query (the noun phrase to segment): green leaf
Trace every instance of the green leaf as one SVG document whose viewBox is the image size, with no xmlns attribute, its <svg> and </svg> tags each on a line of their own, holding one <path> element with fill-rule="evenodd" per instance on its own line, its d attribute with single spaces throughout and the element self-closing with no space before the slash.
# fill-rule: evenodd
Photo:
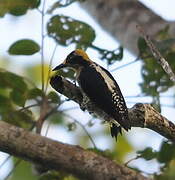
<svg viewBox="0 0 175 180">
<path fill-rule="evenodd" d="M 24 80 L 24 78 L 18 75 L 11 72 L 5 71 L 4 71 L 0 69 L 0 88 L 9 88 L 17 90 L 21 93 L 24 93 L 27 89 L 27 85 Z"/>
<path fill-rule="evenodd" d="M 10 46 L 9 51 L 8 49 L 9 54 L 14 55 L 32 55 L 38 52 L 40 49 L 39 45 L 34 41 L 29 39 L 22 39 L 24 40 L 19 40 L 14 43 Z"/>
<path fill-rule="evenodd" d="M 60 98 L 58 94 L 59 93 L 57 93 L 53 91 L 52 91 L 50 92 L 49 92 L 47 96 L 49 100 L 53 103 L 57 103 L 56 104 L 60 103 Z"/>
<path fill-rule="evenodd" d="M 40 2 L 40 0 L 14 0 L 16 1 L 12 0 L 1 0 L 0 3 L 0 17 L 2 17 L 7 13 L 9 13 L 16 16 L 24 15 L 27 11 L 29 9 L 37 8 L 39 6 Z"/>
<path fill-rule="evenodd" d="M 20 162 L 19 161 L 21 162 L 16 166 L 14 171 L 12 173 L 9 179 L 10 180 L 25 180 L 23 179 L 28 180 L 37 180 L 39 179 L 39 175 L 36 175 L 32 170 L 32 164 L 30 162 L 21 160 L 22 159 L 17 158 L 13 158 L 13 162 L 15 166 L 16 162 Z"/>
<path fill-rule="evenodd" d="M 51 122 L 53 123 L 51 124 L 63 124 L 65 122 L 63 114 L 59 113 L 54 113 L 56 114 L 53 114 L 49 117 Z"/>
<path fill-rule="evenodd" d="M 100 49 L 99 52 L 101 56 L 100 58 L 103 60 L 107 61 L 107 64 L 110 65 L 117 61 L 117 60 L 121 60 L 123 57 L 123 49 L 122 47 L 118 47 L 120 48 L 110 51 L 109 51 L 105 49 Z"/>
<path fill-rule="evenodd" d="M 10 93 L 10 97 L 15 104 L 19 106 L 24 107 L 27 97 L 26 99 L 26 93 L 24 93 L 26 92 L 22 93 L 16 89 L 13 89 Z"/>
<path fill-rule="evenodd" d="M 153 102 L 151 103 L 156 103 L 157 106 L 160 107 L 160 93 L 167 91 L 170 88 L 174 85 L 172 81 L 170 81 L 169 77 L 162 68 L 161 66 L 153 56 L 150 50 L 143 39 L 140 38 L 138 41 L 139 54 L 143 60 L 142 65 L 141 73 L 143 80 L 143 81 L 140 85 L 142 91 L 145 95 L 149 95 L 153 97 Z M 164 57 L 171 67 L 174 72 L 175 70 L 175 60 L 174 62 L 175 54 L 175 38 L 171 38 L 171 36 L 169 32 L 168 33 L 169 28 L 167 25 L 166 27 L 157 33 L 157 35 L 156 40 L 151 40 L 158 49 L 162 55 Z"/>
<path fill-rule="evenodd" d="M 13 107 L 10 99 L 2 95 L 0 95 L 0 114 L 2 115 L 8 113 L 8 112 L 13 110 Z"/>
<path fill-rule="evenodd" d="M 32 88 L 34 89 L 30 89 L 27 93 L 27 99 L 36 99 L 38 97 L 42 97 L 44 94 L 42 90 L 37 88 Z"/>
<path fill-rule="evenodd" d="M 158 154 L 158 157 L 157 158 L 159 162 L 163 163 L 167 163 L 173 159 L 174 157 L 175 159 L 175 145 L 167 142 L 163 142 L 161 146 L 160 150 Z"/>
<path fill-rule="evenodd" d="M 148 49 L 148 47 L 144 39 L 140 37 L 139 38 L 137 42 L 137 46 L 139 50 L 139 54 L 142 56 L 144 56 L 144 53 L 147 53 Z"/>
<path fill-rule="evenodd" d="M 28 110 L 25 110 L 21 111 L 13 111 L 6 113 L 7 114 L 3 116 L 3 120 L 7 122 L 23 128 L 30 129 L 34 123 L 32 112 Z"/>
<path fill-rule="evenodd" d="M 153 149 L 148 147 L 148 148 L 145 149 L 141 151 L 137 151 L 138 156 L 139 156 L 145 159 L 145 160 L 149 160 L 153 159 L 157 157 L 157 152 L 154 152 Z"/>
<path fill-rule="evenodd" d="M 121 135 L 123 136 L 119 136 L 117 140 L 117 142 L 114 147 L 115 157 L 113 158 L 115 158 L 120 162 L 124 162 L 124 160 L 127 154 L 133 151 L 133 147 L 132 146 L 128 140 L 125 135 Z"/>
<path fill-rule="evenodd" d="M 49 36 L 53 38 L 55 41 L 64 46 L 67 46 L 73 43 L 77 44 L 76 45 L 76 48 L 80 48 L 85 49 L 94 41 L 95 37 L 95 33 L 93 29 L 89 25 L 85 23 L 66 16 L 60 15 L 55 15 L 57 16 L 53 16 L 49 21 L 47 25 L 47 29 Z"/>
</svg>

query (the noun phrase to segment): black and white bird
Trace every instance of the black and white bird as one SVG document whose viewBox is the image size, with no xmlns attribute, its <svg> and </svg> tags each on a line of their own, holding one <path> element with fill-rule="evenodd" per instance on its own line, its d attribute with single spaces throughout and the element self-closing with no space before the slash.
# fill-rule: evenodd
<svg viewBox="0 0 175 180">
<path fill-rule="evenodd" d="M 102 115 L 104 120 L 109 122 L 111 126 L 111 133 L 112 137 L 117 137 L 118 133 L 121 132 L 121 128 L 123 128 L 127 131 L 131 128 L 131 124 L 128 115 L 128 110 L 123 96 L 119 87 L 117 83 L 111 74 L 105 69 L 96 63 L 92 61 L 84 51 L 80 49 L 76 49 L 76 50 L 70 53 L 66 58 L 64 62 L 53 69 L 53 71 L 59 70 L 59 69 L 67 67 L 75 69 L 76 75 L 76 79 L 80 87 L 81 91 L 83 95 L 83 103 L 79 106 L 83 109 L 87 109 L 86 108 L 87 101 L 91 101 L 99 110 L 98 110 L 96 115 L 102 117 Z"/>
</svg>

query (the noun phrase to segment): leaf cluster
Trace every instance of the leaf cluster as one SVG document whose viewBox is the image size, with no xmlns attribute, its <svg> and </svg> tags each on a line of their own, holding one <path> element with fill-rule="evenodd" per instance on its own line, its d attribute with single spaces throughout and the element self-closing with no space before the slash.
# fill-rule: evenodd
<svg viewBox="0 0 175 180">
<path fill-rule="evenodd" d="M 160 110 L 160 94 L 167 91 L 170 88 L 174 85 L 172 81 L 170 81 L 169 77 L 162 68 L 157 62 L 154 58 L 145 41 L 143 38 L 139 38 L 138 41 L 138 45 L 139 53 L 142 60 L 143 58 L 142 65 L 141 73 L 143 80 L 144 81 L 140 83 L 141 91 L 142 89 L 143 94 L 153 97 L 153 104 L 157 104 Z M 169 32 L 169 28 L 167 25 L 166 27 L 157 33 L 156 40 L 153 40 L 154 43 L 171 67 L 174 72 L 175 70 L 175 63 L 174 58 L 175 60 L 175 39 L 170 37 Z"/>
<path fill-rule="evenodd" d="M 156 159 L 161 165 L 160 172 L 159 174 L 155 174 L 156 179 L 157 179 L 161 180 L 163 176 L 164 177 L 168 177 L 169 175 L 170 171 L 172 171 L 173 168 L 174 170 L 175 156 L 175 144 L 166 141 L 162 142 L 162 143 L 159 151 L 155 151 L 151 148 L 149 147 L 141 151 L 137 151 L 138 158 L 142 158 L 149 161 L 150 160 Z M 171 177 L 173 180 L 175 177 L 175 171 L 173 172 L 171 172 Z M 166 178 L 168 179 L 170 178 Z"/>
</svg>

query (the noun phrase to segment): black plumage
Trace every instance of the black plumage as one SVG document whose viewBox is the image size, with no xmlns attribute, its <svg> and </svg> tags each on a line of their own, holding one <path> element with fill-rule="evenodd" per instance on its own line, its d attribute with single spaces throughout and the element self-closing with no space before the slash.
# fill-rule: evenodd
<svg viewBox="0 0 175 180">
<path fill-rule="evenodd" d="M 102 110 L 113 118 L 126 130 L 130 129 L 130 125 L 128 115 L 127 107 L 119 87 L 115 80 L 112 76 L 108 71 L 101 67 L 100 67 L 112 80 L 115 84 L 115 89 L 114 87 L 113 92 L 109 91 L 109 89 L 103 77 L 100 72 L 96 71 L 95 67 L 91 66 L 87 67 L 89 68 L 82 68 L 78 78 L 78 82 L 80 86 L 84 93 L 88 96 L 91 101 L 95 104 Z M 120 106 L 120 108 L 114 103 L 115 101 L 113 94 L 115 92 L 117 96 L 121 98 L 122 96 L 122 103 L 119 102 Z M 112 124 L 111 129 L 111 135 L 114 136 L 114 132 L 112 132 L 115 128 L 116 129 L 114 124 Z M 122 107 L 123 110 L 121 112 Z"/>
<path fill-rule="evenodd" d="M 76 77 L 82 91 L 88 98 L 94 104 L 103 112 L 104 112 L 106 118 L 106 114 L 111 124 L 111 136 L 113 137 L 117 137 L 118 133 L 121 133 L 121 127 L 127 130 L 131 128 L 131 124 L 128 116 L 128 112 L 126 104 L 120 89 L 117 83 L 111 74 L 107 70 L 93 62 L 83 50 L 79 49 L 77 49 L 69 54 L 64 62 L 55 68 L 54 70 L 58 70 L 65 67 L 69 67 L 73 68 L 76 72 Z M 108 119 L 104 119 L 107 121 Z M 112 123 L 111 119 L 113 119 Z"/>
</svg>

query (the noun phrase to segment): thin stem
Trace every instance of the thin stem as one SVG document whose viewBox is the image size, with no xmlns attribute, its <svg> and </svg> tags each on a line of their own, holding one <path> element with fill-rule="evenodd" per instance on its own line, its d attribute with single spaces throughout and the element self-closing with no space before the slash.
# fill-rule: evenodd
<svg viewBox="0 0 175 180">
<path fill-rule="evenodd" d="M 18 110 L 21 111 L 31 108 L 32 107 L 40 106 L 39 105 L 39 104 L 34 104 L 27 106 L 20 109 Z"/>
<path fill-rule="evenodd" d="M 45 134 L 46 138 L 48 133 L 48 132 L 51 125 L 51 121 L 49 121 Z"/>
<path fill-rule="evenodd" d="M 56 44 L 51 57 L 49 64 L 49 69 L 47 79 L 45 91 L 46 94 L 47 92 L 49 81 L 51 70 L 52 63 L 54 58 L 55 52 L 56 54 L 56 50 L 58 46 L 57 44 Z"/>
<path fill-rule="evenodd" d="M 115 68 L 109 71 L 112 72 L 125 67 L 135 63 L 140 59 L 138 58 L 136 58 L 136 59 L 130 62 Z"/>
<path fill-rule="evenodd" d="M 44 93 L 44 36 L 45 38 L 44 33 L 44 22 L 45 10 L 45 6 L 46 0 L 43 0 L 43 4 L 41 14 L 41 72 L 42 86 L 42 90 Z"/>
<path fill-rule="evenodd" d="M 75 124 L 76 123 L 82 128 L 89 138 L 95 149 L 96 148 L 97 150 L 97 147 L 94 141 L 88 131 L 85 127 L 84 125 L 74 118 L 67 114 L 62 112 L 59 113 L 61 113 L 69 118 L 72 118 L 70 119 L 74 120 Z"/>
<path fill-rule="evenodd" d="M 129 163 L 133 161 L 138 159 L 139 158 L 141 157 L 139 156 L 137 156 L 133 158 L 124 163 L 125 166 L 128 166 Z"/>
</svg>

